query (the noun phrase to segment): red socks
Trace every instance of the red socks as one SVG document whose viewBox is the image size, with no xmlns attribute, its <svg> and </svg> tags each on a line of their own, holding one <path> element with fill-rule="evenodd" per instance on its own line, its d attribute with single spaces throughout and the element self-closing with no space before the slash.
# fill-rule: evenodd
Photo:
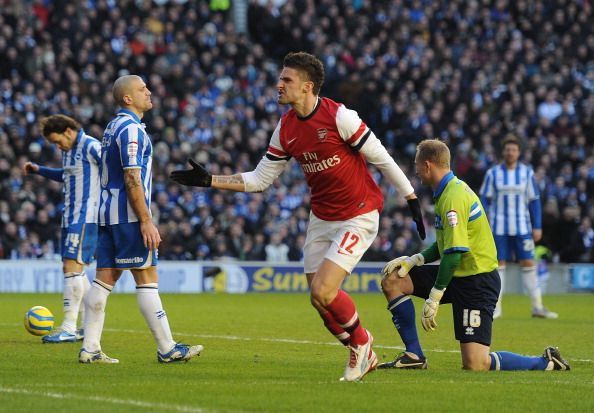
<svg viewBox="0 0 594 413">
<path fill-rule="evenodd" d="M 345 343 L 342 338 L 341 330 L 350 335 L 349 344 L 355 346 L 365 344 L 369 339 L 366 331 L 361 325 L 353 300 L 346 292 L 339 290 L 337 295 L 333 301 L 325 307 L 329 312 L 322 315 L 326 326 L 341 342 Z"/>
<path fill-rule="evenodd" d="M 319 313 L 324 322 L 325 327 L 345 346 L 350 343 L 350 334 L 345 331 L 336 321 L 332 315 L 328 312 L 323 313 Z"/>
</svg>

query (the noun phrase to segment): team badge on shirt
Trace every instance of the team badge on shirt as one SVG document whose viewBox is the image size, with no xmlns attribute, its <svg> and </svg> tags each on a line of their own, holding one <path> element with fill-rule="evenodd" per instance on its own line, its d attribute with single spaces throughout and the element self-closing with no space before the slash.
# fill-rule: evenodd
<svg viewBox="0 0 594 413">
<path fill-rule="evenodd" d="M 133 159 L 135 159 L 136 156 L 138 151 L 138 142 L 136 141 L 130 141 L 127 146 L 127 148 L 128 156 Z"/>
<path fill-rule="evenodd" d="M 451 210 L 446 213 L 447 220 L 449 224 L 450 227 L 454 227 L 457 226 L 458 222 L 458 218 L 457 213 L 455 210 Z"/>
<path fill-rule="evenodd" d="M 321 141 L 325 140 L 328 132 L 329 131 L 325 128 L 319 128 L 318 130 L 317 128 L 318 139 Z"/>
</svg>

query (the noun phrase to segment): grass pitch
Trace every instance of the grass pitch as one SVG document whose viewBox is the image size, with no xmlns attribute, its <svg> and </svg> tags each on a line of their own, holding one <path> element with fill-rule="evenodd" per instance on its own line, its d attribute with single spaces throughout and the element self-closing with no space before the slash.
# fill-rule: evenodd
<svg viewBox="0 0 594 413">
<path fill-rule="evenodd" d="M 462 370 L 458 345 L 453 336 L 450 305 L 442 306 L 438 316 L 438 329 L 426 334 L 418 322 L 420 338 L 429 361 L 429 369 L 424 371 L 374 371 L 360 383 L 339 383 L 348 354 L 327 332 L 309 302 L 309 296 L 301 294 L 263 294 L 229 295 L 223 294 L 161 295 L 176 339 L 191 344 L 203 344 L 206 348 L 200 357 L 184 364 L 164 365 L 157 363 L 155 344 L 137 308 L 135 295 L 113 294 L 109 298 L 102 346 L 107 355 L 121 359 L 119 365 L 81 365 L 76 361 L 80 344 L 41 344 L 40 338 L 29 335 L 21 324 L 25 311 L 35 305 L 44 305 L 54 312 L 58 326 L 62 317 L 62 295 L 0 294 L 0 310 L 3 315 L 0 325 L 0 412 L 191 412 L 411 412 L 415 411 L 468 412 L 594 412 L 594 295 L 545 296 L 546 305 L 561 315 L 559 320 L 531 319 L 528 297 L 505 296 L 503 318 L 495 322 L 492 349 L 539 356 L 547 345 L 557 345 L 573 369 L 568 372 L 470 372 Z M 354 295 L 363 324 L 374 333 L 376 351 L 381 361 L 389 359 L 402 350 L 402 344 L 392 324 L 382 295 Z M 422 300 L 415 299 L 418 316 Z"/>
</svg>

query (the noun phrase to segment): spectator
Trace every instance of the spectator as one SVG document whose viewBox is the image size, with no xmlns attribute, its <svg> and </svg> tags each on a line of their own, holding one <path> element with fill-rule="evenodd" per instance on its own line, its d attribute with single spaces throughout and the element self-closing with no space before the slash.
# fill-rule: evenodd
<svg viewBox="0 0 594 413">
<path fill-rule="evenodd" d="M 266 255 L 266 261 L 273 262 L 283 262 L 288 261 L 289 248 L 283 241 L 280 234 L 277 232 L 273 232 L 270 237 L 270 242 L 266 245 L 265 249 Z"/>
<path fill-rule="evenodd" d="M 170 202 L 179 205 L 188 220 L 195 202 L 206 210 L 199 223 L 192 220 L 192 234 L 201 245 L 200 259 L 211 259 L 215 239 L 203 239 L 201 227 L 215 222 L 224 206 L 237 203 L 232 196 L 213 201 L 203 193 L 190 191 L 174 194 L 165 177 L 192 155 L 213 170 L 217 163 L 231 171 L 251 169 L 258 163 L 284 107 L 277 105 L 273 85 L 280 57 L 300 47 L 323 58 L 328 74 L 324 89 L 328 97 L 354 105 L 405 171 L 410 171 L 415 145 L 423 137 L 439 137 L 447 141 L 453 153 L 465 156 L 454 160 L 459 176 L 477 191 L 485 171 L 496 163 L 502 137 L 513 132 L 527 144 L 524 161 L 541 171 L 543 202 L 554 198 L 562 210 L 574 190 L 582 218 L 594 202 L 594 34 L 591 23 L 594 16 L 591 2 L 560 1 L 541 8 L 542 2 L 510 4 L 506 11 L 487 2 L 471 7 L 461 0 L 426 2 L 371 2 L 344 0 L 311 2 L 249 1 L 247 33 L 238 32 L 231 13 L 214 11 L 209 2 L 186 1 L 161 1 L 161 6 L 153 8 L 131 2 L 87 2 L 57 8 L 52 2 L 15 2 L 0 11 L 0 95 L 0 201 L 9 204 L 10 222 L 27 199 L 35 204 L 35 214 L 46 209 L 50 221 L 47 225 L 29 219 L 26 238 L 37 232 L 43 247 L 52 241 L 39 228 L 55 228 L 55 240 L 59 235 L 60 185 L 23 185 L 19 164 L 35 150 L 35 163 L 59 165 L 58 150 L 41 140 L 37 120 L 53 113 L 68 113 L 83 120 L 90 134 L 99 137 L 115 107 L 108 86 L 124 71 L 147 73 L 155 107 L 145 120 L 155 145 L 153 198 L 166 191 L 167 201 L 154 211 L 162 224 L 177 218 Z M 270 203 L 282 202 L 280 223 L 291 215 L 303 222 L 301 207 L 309 209 L 309 198 L 304 195 L 303 174 L 292 164 L 278 185 L 285 188 L 277 193 L 249 194 L 241 201 L 248 211 L 238 212 L 232 221 L 245 217 L 244 234 L 253 238 L 254 253 L 246 251 L 243 256 L 263 256 L 256 235 L 278 224 L 266 221 Z M 385 214 L 391 214 L 394 191 L 378 174 L 374 176 L 387 196 Z M 565 163 L 570 163 L 575 175 L 553 184 Z M 431 191 L 422 189 L 422 203 L 430 213 Z M 393 256 L 400 227 L 388 234 Z M 564 234 L 555 220 L 552 241 Z M 544 242 L 558 256 L 560 249 L 545 238 Z M 296 243 L 296 232 L 288 233 L 287 245 Z M 0 226 L 5 227 L 4 211 L 0 205 Z M 6 231 L 3 227 L 0 243 L 6 245 Z"/>
</svg>

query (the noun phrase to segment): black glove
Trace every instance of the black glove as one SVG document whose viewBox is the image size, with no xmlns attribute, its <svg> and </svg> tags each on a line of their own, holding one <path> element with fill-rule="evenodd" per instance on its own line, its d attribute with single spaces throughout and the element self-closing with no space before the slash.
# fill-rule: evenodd
<svg viewBox="0 0 594 413">
<path fill-rule="evenodd" d="M 202 187 L 210 187 L 212 183 L 212 175 L 201 165 L 197 163 L 192 159 L 188 159 L 188 161 L 192 167 L 192 169 L 186 170 L 178 170 L 172 171 L 170 175 L 170 179 L 175 182 L 184 185 Z"/>
<path fill-rule="evenodd" d="M 424 240 L 426 237 L 426 233 L 423 221 L 420 204 L 418 198 L 417 198 L 407 200 L 407 201 L 413 220 L 416 224 L 417 230 L 421 239 Z"/>
</svg>

